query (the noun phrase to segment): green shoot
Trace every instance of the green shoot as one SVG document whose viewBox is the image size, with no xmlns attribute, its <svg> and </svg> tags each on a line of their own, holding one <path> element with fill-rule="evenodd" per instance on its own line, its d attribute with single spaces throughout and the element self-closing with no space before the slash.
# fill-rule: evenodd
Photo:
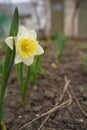
<svg viewBox="0 0 87 130">
<path fill-rule="evenodd" d="M 57 50 L 56 57 L 58 61 L 60 61 L 63 51 L 65 47 L 67 41 L 67 37 L 59 34 L 57 32 L 54 36 L 54 38 L 57 44 Z"/>
</svg>

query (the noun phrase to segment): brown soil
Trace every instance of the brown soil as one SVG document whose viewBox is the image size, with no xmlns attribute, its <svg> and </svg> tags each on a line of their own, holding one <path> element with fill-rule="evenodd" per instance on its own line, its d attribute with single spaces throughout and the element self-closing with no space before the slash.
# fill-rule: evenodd
<svg viewBox="0 0 87 130">
<path fill-rule="evenodd" d="M 8 84 L 5 97 L 4 104 L 4 119 L 6 123 L 7 127 L 7 130 L 17 130 L 24 125 L 30 121 L 44 113 L 53 108 L 56 103 L 59 99 L 63 92 L 63 90 L 65 83 L 64 76 L 67 76 L 69 80 L 71 80 L 70 84 L 72 89 L 78 100 L 81 106 L 87 114 L 87 75 L 83 73 L 83 70 L 81 61 L 79 57 L 79 49 L 77 49 L 74 43 L 69 42 L 66 47 L 62 56 L 61 60 L 59 64 L 55 61 L 55 51 L 56 51 L 55 47 L 55 43 L 48 44 L 48 49 L 42 61 L 42 65 L 44 69 L 44 75 L 42 75 L 38 76 L 38 87 L 36 91 L 34 90 L 30 87 L 28 91 L 27 98 L 27 103 L 25 107 L 22 107 L 21 102 L 20 92 L 19 91 L 17 81 L 15 70 L 13 68 Z M 43 126 L 41 130 L 87 130 L 87 119 L 78 106 L 74 99 L 74 96 L 72 96 L 72 103 L 68 106 L 59 109 L 55 112 L 53 112 L 49 118 Z M 46 117 L 46 116 L 42 118 L 38 120 L 37 120 L 29 125 L 28 125 L 21 130 L 38 130 L 39 127 Z M 67 94 L 65 94 L 63 99 L 64 100 L 60 102 L 60 104 L 68 99 Z M 52 65 L 54 64 L 52 63 L 56 63 L 57 67 Z"/>
</svg>

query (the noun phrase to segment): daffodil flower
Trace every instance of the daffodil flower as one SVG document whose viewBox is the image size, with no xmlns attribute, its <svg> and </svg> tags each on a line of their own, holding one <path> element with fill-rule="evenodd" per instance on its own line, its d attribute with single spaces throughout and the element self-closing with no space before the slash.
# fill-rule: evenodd
<svg viewBox="0 0 87 130">
<path fill-rule="evenodd" d="M 28 31 L 24 26 L 20 26 L 19 29 L 17 37 L 15 37 L 15 41 L 16 53 L 15 60 L 15 64 L 17 64 L 21 62 L 22 62 L 27 65 L 30 66 L 34 61 L 34 56 L 36 55 L 40 55 L 44 53 L 44 52 L 43 48 L 39 45 L 37 40 L 35 39 L 37 39 L 37 35 L 35 31 L 34 30 Z M 8 36 L 5 40 L 6 43 L 10 48 L 11 49 L 13 50 L 13 38 L 11 35 L 9 38 Z"/>
</svg>

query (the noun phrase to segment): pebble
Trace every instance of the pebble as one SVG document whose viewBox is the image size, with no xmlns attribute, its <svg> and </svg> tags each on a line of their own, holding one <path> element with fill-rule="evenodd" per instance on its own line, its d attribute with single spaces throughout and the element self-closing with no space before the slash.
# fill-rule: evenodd
<svg viewBox="0 0 87 130">
<path fill-rule="evenodd" d="M 52 63 L 51 66 L 53 69 L 57 69 L 57 65 L 54 63 Z"/>
</svg>

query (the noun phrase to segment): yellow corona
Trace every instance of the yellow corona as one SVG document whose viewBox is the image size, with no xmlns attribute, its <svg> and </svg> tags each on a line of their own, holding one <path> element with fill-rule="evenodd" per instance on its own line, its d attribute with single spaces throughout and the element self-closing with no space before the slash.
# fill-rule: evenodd
<svg viewBox="0 0 87 130">
<path fill-rule="evenodd" d="M 37 45 L 36 41 L 35 41 L 31 38 L 25 38 L 27 39 L 23 39 L 19 40 L 16 46 L 17 52 L 18 53 L 24 58 L 27 58 L 31 56 L 36 55 L 38 45 L 37 47 Z"/>
</svg>

